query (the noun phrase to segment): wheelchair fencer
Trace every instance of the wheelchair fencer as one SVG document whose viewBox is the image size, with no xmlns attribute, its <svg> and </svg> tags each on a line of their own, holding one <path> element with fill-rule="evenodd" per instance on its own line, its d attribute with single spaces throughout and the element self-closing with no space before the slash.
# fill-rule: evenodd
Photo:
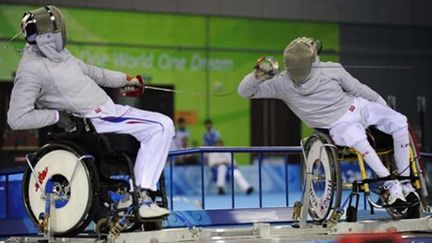
<svg viewBox="0 0 432 243">
<path fill-rule="evenodd" d="M 141 219 L 138 212 L 140 204 L 139 199 L 140 189 L 136 187 L 131 154 L 119 150 L 110 144 L 117 139 L 122 139 L 129 135 L 107 134 L 97 134 L 89 119 L 76 117 L 77 131 L 71 132 L 60 131 L 55 127 L 48 128 L 47 137 L 48 142 L 34 153 L 27 156 L 28 166 L 23 177 L 23 194 L 24 204 L 30 217 L 43 233 L 55 236 L 73 236 L 82 232 L 93 221 L 96 225 L 96 232 L 100 235 L 110 234 L 115 237 L 122 232 L 133 231 L 138 229 L 151 230 L 161 229 L 163 220 L 167 217 Z M 161 207 L 168 208 L 163 173 L 161 174 L 158 191 L 150 193 L 150 197 Z"/>
<path fill-rule="evenodd" d="M 419 153 L 411 130 L 410 133 L 410 163 L 411 175 L 405 177 L 398 175 L 394 164 L 393 151 L 393 142 L 392 137 L 370 126 L 367 131 L 368 139 L 382 161 L 390 172 L 390 176 L 382 178 L 368 178 L 365 163 L 362 154 L 352 148 L 336 146 L 333 142 L 327 129 L 315 129 L 312 135 L 302 140 L 301 145 L 305 162 L 303 168 L 305 181 L 310 181 L 304 192 L 304 199 L 309 201 L 302 204 L 307 204 L 308 211 L 304 213 L 303 225 L 308 213 L 313 220 L 318 223 L 335 222 L 339 221 L 345 210 L 346 222 L 356 222 L 360 193 L 363 193 L 370 208 L 370 213 L 374 214 L 374 208 L 385 208 L 392 218 L 396 219 L 419 218 L 422 211 L 429 211 L 427 184 L 427 175 L 423 173 Z M 403 205 L 391 206 L 384 203 L 388 192 L 380 184 L 386 181 L 396 179 L 403 181 L 410 181 L 421 198 L 416 202 L 408 202 Z M 358 163 L 361 180 L 355 180 L 351 183 L 343 182 L 340 166 L 340 161 L 350 161 Z M 342 189 L 351 189 L 350 195 L 342 202 Z M 309 180 L 305 179 L 309 176 Z"/>
</svg>

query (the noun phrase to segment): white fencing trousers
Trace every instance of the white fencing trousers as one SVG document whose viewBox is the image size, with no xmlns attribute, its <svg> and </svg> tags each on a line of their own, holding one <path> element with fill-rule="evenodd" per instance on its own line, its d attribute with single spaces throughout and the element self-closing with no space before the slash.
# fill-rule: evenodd
<svg viewBox="0 0 432 243">
<path fill-rule="evenodd" d="M 395 111 L 389 107 L 375 102 L 371 102 L 362 98 L 354 98 L 353 104 L 349 108 L 347 112 L 334 123 L 330 127 L 330 134 L 333 140 L 337 145 L 344 146 L 353 147 L 363 154 L 366 162 L 374 171 L 377 175 L 381 177 L 389 175 L 389 172 L 379 159 L 374 150 L 367 141 L 367 137 L 365 131 L 369 126 L 373 126 L 384 133 L 392 135 L 394 143 L 395 154 L 395 158 L 399 173 L 403 175 L 409 175 L 409 147 L 406 145 L 409 144 L 409 136 L 407 118 L 403 115 Z"/>
<path fill-rule="evenodd" d="M 218 187 L 225 187 L 226 177 L 228 170 L 228 166 L 225 164 L 221 164 L 217 166 L 217 181 L 216 183 Z M 246 179 L 244 177 L 242 173 L 236 168 L 234 168 L 234 179 L 235 183 L 239 186 L 242 191 L 246 191 L 250 186 Z"/>
<path fill-rule="evenodd" d="M 170 118 L 162 114 L 138 109 L 128 106 L 116 105 L 117 114 L 114 116 L 109 116 L 97 118 L 91 118 L 93 125 L 98 133 L 110 133 L 129 134 L 133 136 L 140 142 L 140 146 L 135 163 L 134 170 L 137 186 L 155 191 L 157 188 L 157 183 L 165 165 L 169 148 L 175 133 L 173 122 Z"/>
</svg>

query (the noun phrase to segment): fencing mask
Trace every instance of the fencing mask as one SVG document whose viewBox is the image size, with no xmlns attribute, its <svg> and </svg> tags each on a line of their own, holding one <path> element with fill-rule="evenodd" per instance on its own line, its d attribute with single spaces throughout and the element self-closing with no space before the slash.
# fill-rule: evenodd
<svg viewBox="0 0 432 243">
<path fill-rule="evenodd" d="M 48 33 L 61 33 L 62 41 L 62 48 L 64 48 L 66 41 L 66 26 L 63 15 L 57 7 L 50 5 L 44 7 L 38 8 L 24 13 L 21 23 L 21 29 L 25 37 L 26 41 L 30 44 L 36 44 L 36 36 Z"/>
<path fill-rule="evenodd" d="M 316 56 L 321 52 L 322 46 L 321 42 L 315 39 L 308 37 L 299 37 L 288 44 L 288 45 L 284 51 L 284 57 L 286 69 L 292 80 L 297 83 L 301 83 L 305 81 L 308 77 L 311 71 L 312 64 L 315 60 Z"/>
</svg>

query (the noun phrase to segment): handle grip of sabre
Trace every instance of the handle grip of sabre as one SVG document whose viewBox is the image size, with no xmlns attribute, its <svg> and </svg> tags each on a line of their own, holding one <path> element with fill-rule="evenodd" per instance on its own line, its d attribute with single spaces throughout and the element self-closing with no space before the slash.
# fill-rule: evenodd
<svg viewBox="0 0 432 243">
<path fill-rule="evenodd" d="M 123 96 L 132 97 L 138 97 L 142 95 L 144 91 L 144 80 L 142 76 L 140 74 L 133 78 L 135 78 L 139 81 L 137 82 L 133 82 L 133 84 L 131 80 L 127 82 L 131 82 L 131 83 L 126 84 L 125 86 L 120 89 L 120 91 Z"/>
</svg>

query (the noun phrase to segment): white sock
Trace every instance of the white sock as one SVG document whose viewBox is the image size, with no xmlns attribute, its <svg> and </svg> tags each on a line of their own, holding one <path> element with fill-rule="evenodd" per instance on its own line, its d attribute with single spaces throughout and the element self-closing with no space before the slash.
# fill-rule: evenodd
<svg viewBox="0 0 432 243">
<path fill-rule="evenodd" d="M 387 169 L 383 164 L 376 153 L 367 140 L 362 140 L 354 145 L 353 147 L 362 154 L 365 161 L 372 170 L 380 177 L 385 177 L 390 175 Z"/>
<path fill-rule="evenodd" d="M 403 176 L 409 176 L 410 174 L 409 152 L 410 146 L 409 135 L 407 127 L 402 129 L 398 130 L 392 134 L 393 139 L 394 143 L 394 155 L 399 174 Z"/>
</svg>

